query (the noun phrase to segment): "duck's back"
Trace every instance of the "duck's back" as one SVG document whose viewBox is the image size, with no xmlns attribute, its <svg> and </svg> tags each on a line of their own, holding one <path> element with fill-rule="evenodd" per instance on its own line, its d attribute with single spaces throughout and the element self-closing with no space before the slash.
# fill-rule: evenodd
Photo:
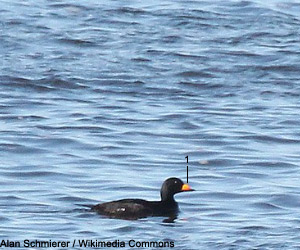
<svg viewBox="0 0 300 250">
<path fill-rule="evenodd" d="M 153 214 L 153 203 L 142 199 L 121 199 L 123 200 L 119 200 L 100 204 L 96 205 L 92 208 L 92 210 L 97 212 L 97 213 L 111 217 L 117 218 L 130 219 L 134 219 L 141 218 L 154 215 Z"/>
</svg>

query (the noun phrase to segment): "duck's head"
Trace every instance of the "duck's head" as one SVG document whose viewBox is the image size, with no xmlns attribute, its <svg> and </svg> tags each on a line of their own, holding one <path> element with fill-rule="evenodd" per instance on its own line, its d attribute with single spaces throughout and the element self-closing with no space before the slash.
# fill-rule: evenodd
<svg viewBox="0 0 300 250">
<path fill-rule="evenodd" d="M 169 179 L 165 180 L 161 188 L 161 200 L 163 201 L 167 200 L 171 200 L 175 199 L 172 197 L 176 194 L 181 192 L 194 191 L 189 185 L 184 183 L 181 179 L 173 177 L 171 178 L 167 178 Z"/>
</svg>

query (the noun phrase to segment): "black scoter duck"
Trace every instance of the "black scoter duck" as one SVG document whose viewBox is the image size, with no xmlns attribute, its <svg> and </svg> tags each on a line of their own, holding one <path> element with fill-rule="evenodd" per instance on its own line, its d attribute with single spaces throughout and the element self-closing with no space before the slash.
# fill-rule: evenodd
<svg viewBox="0 0 300 250">
<path fill-rule="evenodd" d="M 150 216 L 167 216 L 170 218 L 176 218 L 178 211 L 178 204 L 174 199 L 174 195 L 181 192 L 194 191 L 188 184 L 184 184 L 182 180 L 173 177 L 165 180 L 161 188 L 161 201 L 149 201 L 141 199 L 124 199 L 95 205 L 91 209 L 99 214 L 107 216 L 112 218 L 129 219 L 135 219 L 144 218 Z"/>
</svg>

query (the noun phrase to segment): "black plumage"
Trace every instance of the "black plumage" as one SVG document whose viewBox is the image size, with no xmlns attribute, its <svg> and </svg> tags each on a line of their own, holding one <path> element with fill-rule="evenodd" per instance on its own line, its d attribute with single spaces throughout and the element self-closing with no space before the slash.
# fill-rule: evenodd
<svg viewBox="0 0 300 250">
<path fill-rule="evenodd" d="M 135 219 L 142 218 L 150 216 L 161 216 L 176 217 L 178 210 L 178 205 L 174 198 L 174 195 L 181 192 L 193 191 L 188 184 L 184 184 L 180 179 L 176 178 L 170 178 L 165 180 L 161 188 L 161 201 L 149 201 L 141 199 L 125 199 L 109 202 L 98 204 L 92 207 L 92 211 L 94 211 L 98 213 L 112 218 L 131 219 Z"/>
</svg>

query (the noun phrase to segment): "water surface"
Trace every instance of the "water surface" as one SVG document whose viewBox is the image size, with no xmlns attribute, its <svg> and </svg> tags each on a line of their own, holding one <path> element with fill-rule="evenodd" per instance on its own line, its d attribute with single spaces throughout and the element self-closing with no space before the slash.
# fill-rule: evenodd
<svg viewBox="0 0 300 250">
<path fill-rule="evenodd" d="M 298 214 L 300 202 L 299 100 L 300 94 L 299 79 L 300 5 L 293 1 L 168 1 L 70 1 L 2 1 L 0 3 L 0 123 L 0 170 L 1 198 L 0 205 L 1 239 L 20 240 L 26 239 L 55 240 L 94 239 L 109 241 L 174 241 L 177 249 L 298 249 L 300 221 Z M 124 198 L 159 199 L 159 189 L 165 178 L 175 176 L 185 180 L 185 155 L 189 156 L 189 183 L 197 192 L 176 195 L 182 211 L 174 224 L 162 223 L 163 218 L 149 218 L 136 221 L 111 220 L 89 212 L 84 205 Z"/>
</svg>

